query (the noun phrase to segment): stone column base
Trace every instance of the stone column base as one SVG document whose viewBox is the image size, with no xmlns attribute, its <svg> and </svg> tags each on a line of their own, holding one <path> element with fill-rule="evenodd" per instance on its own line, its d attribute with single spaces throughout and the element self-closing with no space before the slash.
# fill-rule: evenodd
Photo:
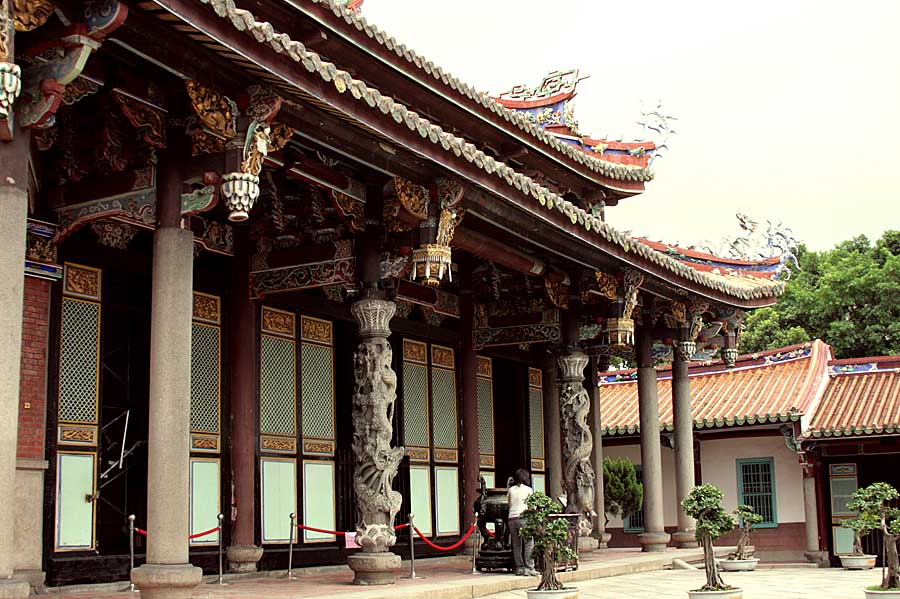
<svg viewBox="0 0 900 599">
<path fill-rule="evenodd" d="M 14 575 L 14 579 L 21 580 L 28 582 L 35 594 L 45 594 L 45 586 L 46 574 L 43 570 L 15 570 Z"/>
<path fill-rule="evenodd" d="M 23 599 L 29 597 L 31 590 L 31 586 L 28 581 L 15 578 L 9 579 L 0 580 L 0 599 Z"/>
<path fill-rule="evenodd" d="M 142 599 L 190 599 L 193 588 L 200 584 L 202 577 L 202 569 L 188 564 L 167 565 L 145 564 L 133 570 L 131 574 L 131 580 L 139 588 Z"/>
<path fill-rule="evenodd" d="M 587 552 L 596 550 L 599 546 L 599 542 L 596 538 L 588 536 L 579 536 L 577 539 L 577 550 L 579 553 L 583 552 Z"/>
<path fill-rule="evenodd" d="M 353 583 L 359 585 L 380 585 L 395 584 L 397 573 L 401 567 L 402 563 L 400 556 L 390 552 L 367 553 L 361 552 L 347 557 L 348 565 L 354 572 L 354 578 Z"/>
<path fill-rule="evenodd" d="M 228 571 L 234 573 L 257 572 L 257 563 L 261 558 L 263 554 L 263 548 L 253 545 L 232 545 L 226 549 L 226 556 L 228 563 Z"/>
<path fill-rule="evenodd" d="M 804 551 L 804 557 L 811 563 L 815 563 L 821 568 L 830 567 L 830 561 L 828 552 L 824 551 Z"/>
<path fill-rule="evenodd" d="M 700 546 L 696 540 L 696 532 L 693 530 L 681 530 L 673 533 L 671 537 L 673 542 L 675 543 L 678 548 L 696 548 Z"/>
<path fill-rule="evenodd" d="M 642 547 L 642 552 L 661 552 L 666 550 L 666 547 L 671 537 L 668 533 L 660 531 L 658 532 L 645 532 L 638 535 L 638 540 Z"/>
<path fill-rule="evenodd" d="M 594 538 L 596 538 L 598 542 L 598 549 L 608 549 L 608 544 L 611 539 L 611 534 L 604 531 L 594 532 Z"/>
</svg>

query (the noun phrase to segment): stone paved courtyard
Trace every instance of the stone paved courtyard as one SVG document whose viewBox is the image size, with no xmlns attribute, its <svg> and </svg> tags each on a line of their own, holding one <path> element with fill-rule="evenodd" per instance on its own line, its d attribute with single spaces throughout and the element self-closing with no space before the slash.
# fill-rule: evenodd
<svg viewBox="0 0 900 599">
<path fill-rule="evenodd" d="M 828 569 L 800 568 L 774 568 L 759 570 L 755 572 L 723 574 L 725 582 L 744 589 L 744 599 L 864 599 L 863 588 L 880 582 L 881 570 L 854 572 L 834 568 Z M 576 586 L 581 590 L 581 597 L 587 599 L 599 598 L 616 599 L 631 597 L 659 599 L 687 599 L 687 590 L 699 588 L 705 579 L 703 571 L 663 570 L 579 582 Z M 525 590 L 517 590 L 490 595 L 489 599 L 520 599 L 526 596 Z"/>
</svg>

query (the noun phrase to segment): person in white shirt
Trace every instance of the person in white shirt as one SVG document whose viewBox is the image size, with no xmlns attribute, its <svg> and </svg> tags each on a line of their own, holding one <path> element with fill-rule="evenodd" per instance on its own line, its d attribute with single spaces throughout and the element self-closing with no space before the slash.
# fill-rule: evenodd
<svg viewBox="0 0 900 599">
<path fill-rule="evenodd" d="M 534 576 L 539 574 L 534 568 L 534 561 L 532 555 L 534 542 L 532 538 L 526 542 L 519 533 L 524 525 L 522 514 L 527 508 L 525 501 L 534 491 L 530 486 L 530 476 L 527 470 L 520 469 L 515 472 L 513 479 L 515 484 L 511 485 L 508 490 L 508 502 L 509 506 L 508 521 L 516 576 Z"/>
</svg>

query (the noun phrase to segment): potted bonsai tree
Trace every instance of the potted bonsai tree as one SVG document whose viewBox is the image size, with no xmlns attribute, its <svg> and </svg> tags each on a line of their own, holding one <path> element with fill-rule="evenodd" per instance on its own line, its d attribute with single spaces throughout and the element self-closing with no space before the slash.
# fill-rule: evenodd
<svg viewBox="0 0 900 599">
<path fill-rule="evenodd" d="M 577 555 L 568 544 L 569 538 L 568 520 L 562 519 L 553 519 L 550 515 L 561 513 L 563 508 L 560 503 L 541 492 L 535 492 L 526 499 L 527 508 L 523 515 L 525 522 L 521 532 L 524 538 L 534 540 L 534 557 L 539 558 L 541 573 L 540 583 L 535 590 L 527 590 L 528 599 L 576 599 L 580 596 L 578 589 L 564 587 L 557 577 L 557 565 L 563 559 L 577 559 Z"/>
<path fill-rule="evenodd" d="M 706 582 L 700 589 L 688 591 L 690 599 L 742 599 L 742 590 L 725 584 L 721 579 L 714 551 L 713 542 L 734 528 L 734 520 L 722 505 L 723 492 L 713 485 L 705 484 L 695 487 L 686 499 L 682 500 L 682 507 L 688 515 L 696 520 L 696 537 L 703 550 Z"/>
<path fill-rule="evenodd" d="M 864 591 L 867 599 L 900 599 L 900 559 L 898 555 L 897 543 L 900 538 L 900 509 L 893 507 L 900 495 L 894 487 L 886 483 L 878 482 L 858 490 L 848 504 L 848 508 L 858 512 L 857 519 L 867 524 L 863 528 L 880 531 L 883 537 L 884 551 L 883 577 L 881 585 L 870 587 Z"/>
<path fill-rule="evenodd" d="M 727 559 L 718 563 L 723 571 L 753 571 L 760 559 L 753 557 L 753 551 L 749 549 L 751 532 L 754 525 L 760 523 L 763 519 L 761 515 L 755 512 L 752 506 L 746 505 L 739 505 L 733 512 L 741 531 L 736 551 L 730 554 Z"/>
<path fill-rule="evenodd" d="M 614 458 L 604 457 L 603 464 L 604 486 L 604 502 L 606 514 L 623 518 L 628 514 L 637 512 L 642 509 L 643 491 L 642 484 L 638 481 L 635 467 L 627 458 Z"/>
<path fill-rule="evenodd" d="M 839 556 L 842 565 L 845 569 L 858 570 L 872 569 L 875 566 L 877 557 L 876 555 L 866 554 L 863 549 L 861 539 L 872 531 L 876 523 L 870 519 L 862 517 L 859 515 L 855 518 L 843 521 L 841 526 L 853 530 L 853 549 L 851 554 Z"/>
</svg>

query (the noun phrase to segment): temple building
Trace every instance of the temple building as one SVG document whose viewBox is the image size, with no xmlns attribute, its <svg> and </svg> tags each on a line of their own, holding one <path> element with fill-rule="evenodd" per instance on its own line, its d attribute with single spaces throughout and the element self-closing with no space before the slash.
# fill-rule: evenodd
<svg viewBox="0 0 900 599">
<path fill-rule="evenodd" d="M 768 562 L 795 562 L 805 560 L 838 567 L 840 556 L 852 553 L 853 532 L 840 524 L 856 514 L 846 506 L 856 489 L 878 482 L 900 485 L 894 462 L 900 443 L 900 357 L 894 356 L 834 360 L 829 346 L 818 340 L 810 343 L 737 357 L 733 369 L 700 350 L 688 367 L 692 403 L 694 475 L 696 483 L 710 483 L 723 490 L 725 509 L 733 510 L 738 504 L 751 505 L 764 519 L 755 529 L 753 540 L 757 556 Z M 605 455 L 629 459 L 643 476 L 644 468 L 640 448 L 642 426 L 637 409 L 639 384 L 635 370 L 611 372 L 599 379 L 598 401 L 602 419 L 602 444 Z M 672 367 L 660 366 L 658 379 L 659 425 L 663 440 L 662 459 L 665 530 L 674 534 L 679 528 L 676 479 L 678 448 L 673 422 Z M 609 519 L 610 547 L 636 546 L 644 526 L 642 512 Z M 882 556 L 880 535 L 864 536 L 863 546 L 867 554 Z M 735 544 L 737 532 L 720 539 L 722 545 Z"/>
<path fill-rule="evenodd" d="M 773 304 L 783 287 L 768 264 L 730 262 L 717 265 L 628 236 L 605 223 L 603 212 L 640 194 L 653 178 L 654 143 L 596 140 L 579 132 L 570 106 L 579 72 L 552 72 L 535 87 L 519 86 L 495 97 L 477 91 L 364 19 L 358 1 L 108 0 L 2 0 L 0 9 L 0 299 L 0 488 L 16 490 L 0 494 L 0 596 L 25 597 L 31 588 L 129 578 L 129 518 L 148 534 L 136 538 L 137 567 L 130 575 L 146 598 L 188 596 L 204 570 L 213 571 L 221 533 L 231 571 L 244 572 L 296 566 L 347 563 L 360 583 L 390 583 L 410 545 L 392 529 L 410 511 L 424 535 L 455 540 L 470 527 L 479 475 L 501 487 L 516 468 L 529 467 L 536 487 L 567 496 L 567 510 L 579 514 L 582 549 L 607 541 L 602 515 L 601 421 L 594 378 L 618 355 L 637 362 L 637 393 L 629 402 L 637 414 L 645 503 L 639 542 L 647 552 L 693 543 L 693 523 L 681 511 L 670 535 L 654 359 L 673 350 L 672 381 L 675 497 L 685 497 L 696 477 L 688 362 L 700 351 L 715 351 L 732 367 L 746 310 Z M 353 530 L 360 549 L 350 549 L 333 533 Z"/>
</svg>

